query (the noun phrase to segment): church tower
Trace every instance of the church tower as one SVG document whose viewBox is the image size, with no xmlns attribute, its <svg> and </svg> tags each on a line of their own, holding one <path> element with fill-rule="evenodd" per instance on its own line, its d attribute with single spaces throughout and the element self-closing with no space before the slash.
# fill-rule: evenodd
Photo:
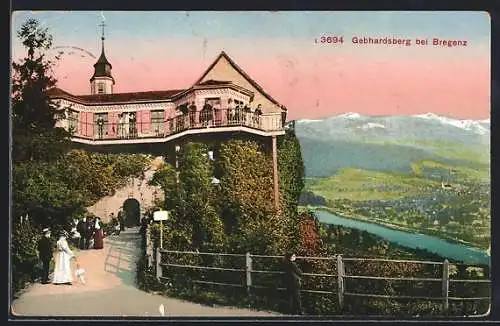
<svg viewBox="0 0 500 326">
<path fill-rule="evenodd" d="M 102 44 L 102 50 L 100 56 L 98 60 L 94 65 L 94 74 L 90 80 L 91 88 L 91 94 L 113 94 L 113 86 L 115 83 L 115 81 L 111 74 L 112 65 L 110 64 L 105 55 L 104 46 L 104 39 L 105 41 L 104 33 L 104 29 L 105 25 L 103 21 L 101 25 L 102 29 L 102 34 L 101 38 Z"/>
</svg>

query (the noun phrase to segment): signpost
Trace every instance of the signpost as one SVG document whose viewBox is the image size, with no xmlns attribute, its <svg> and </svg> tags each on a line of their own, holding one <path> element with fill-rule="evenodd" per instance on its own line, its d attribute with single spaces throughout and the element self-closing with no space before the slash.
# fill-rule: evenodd
<svg viewBox="0 0 500 326">
<path fill-rule="evenodd" d="M 168 220 L 169 216 L 169 212 L 167 211 L 155 211 L 153 214 L 153 220 L 156 221 L 160 221 L 160 248 L 163 249 L 163 222 L 164 220 Z"/>
</svg>

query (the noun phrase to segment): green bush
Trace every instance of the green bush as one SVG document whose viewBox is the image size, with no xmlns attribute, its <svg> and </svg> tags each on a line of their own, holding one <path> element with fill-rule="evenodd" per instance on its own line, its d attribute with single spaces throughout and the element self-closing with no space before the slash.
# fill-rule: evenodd
<svg viewBox="0 0 500 326">
<path fill-rule="evenodd" d="M 40 239 L 40 233 L 33 227 L 29 221 L 25 221 L 23 224 L 18 222 L 13 224 L 12 241 L 12 295 L 14 295 L 25 287 L 26 283 L 33 282 L 40 276 L 41 270 L 41 266 L 39 262 L 37 247 L 38 240 Z"/>
<path fill-rule="evenodd" d="M 155 267 L 147 267 L 147 258 L 145 254 L 139 258 L 137 262 L 136 277 L 136 283 L 139 289 L 147 291 L 160 291 L 164 290 L 164 286 L 156 280 L 156 276 Z"/>
<path fill-rule="evenodd" d="M 146 230 L 141 228 L 141 254 L 136 264 L 136 284 L 141 290 L 148 291 L 163 291 L 166 287 L 156 279 L 156 272 L 154 266 L 148 267 L 148 260 L 146 254 Z"/>
</svg>

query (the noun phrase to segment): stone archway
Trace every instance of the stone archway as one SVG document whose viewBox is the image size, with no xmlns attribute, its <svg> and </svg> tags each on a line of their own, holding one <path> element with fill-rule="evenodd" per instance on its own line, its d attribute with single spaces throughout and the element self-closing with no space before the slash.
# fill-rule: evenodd
<svg viewBox="0 0 500 326">
<path fill-rule="evenodd" d="M 130 227 L 139 226 L 141 217 L 140 214 L 140 204 L 138 200 L 134 198 L 127 198 L 123 203 L 123 210 L 125 223 L 124 223 L 126 227 Z"/>
</svg>

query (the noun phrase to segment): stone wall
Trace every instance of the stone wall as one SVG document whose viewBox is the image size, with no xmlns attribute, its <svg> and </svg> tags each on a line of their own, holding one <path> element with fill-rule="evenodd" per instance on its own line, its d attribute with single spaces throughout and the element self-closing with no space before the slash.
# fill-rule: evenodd
<svg viewBox="0 0 500 326">
<path fill-rule="evenodd" d="M 151 206 L 154 200 L 154 192 L 156 191 L 157 198 L 162 199 L 163 193 L 160 188 L 151 186 L 147 184 L 152 177 L 156 170 L 163 161 L 163 157 L 157 157 L 153 162 L 150 168 L 145 173 L 145 179 L 133 178 L 126 186 L 116 190 L 115 194 L 112 196 L 106 196 L 93 205 L 87 208 L 88 211 L 93 214 L 100 217 L 105 222 L 109 222 L 109 217 L 112 212 L 116 217 L 125 200 L 129 198 L 134 198 L 138 200 L 141 206 L 141 211 Z"/>
</svg>

